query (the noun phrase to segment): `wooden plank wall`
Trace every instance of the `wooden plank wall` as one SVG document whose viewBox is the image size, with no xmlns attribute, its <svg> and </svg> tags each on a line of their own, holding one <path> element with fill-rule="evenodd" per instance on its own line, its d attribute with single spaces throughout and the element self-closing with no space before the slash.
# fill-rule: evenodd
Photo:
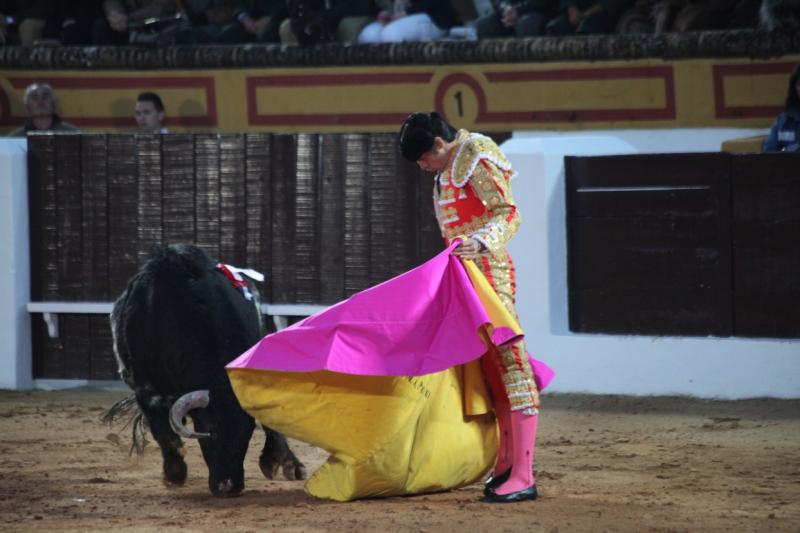
<svg viewBox="0 0 800 533">
<path fill-rule="evenodd" d="M 567 157 L 566 166 L 570 329 L 575 332 L 668 335 L 697 335 L 800 338 L 800 253 L 796 244 L 800 236 L 800 154 L 748 155 L 709 153 L 590 157 Z"/>
<path fill-rule="evenodd" d="M 732 160 L 731 174 L 733 182 L 733 252 L 735 324 L 737 335 L 757 337 L 800 337 L 800 155 L 788 154 L 764 154 L 737 157 Z"/>
<path fill-rule="evenodd" d="M 202 246 L 211 256 L 231 264 L 256 268 L 268 277 L 262 292 L 267 302 L 330 304 L 407 270 L 433 256 L 443 245 L 433 215 L 431 197 L 432 178 L 398 156 L 395 134 L 317 134 L 283 135 L 255 134 L 85 135 L 34 135 L 29 138 L 29 167 L 31 218 L 32 294 L 33 301 L 113 301 L 156 243 L 191 242 Z M 107 316 L 62 315 L 59 339 L 48 338 L 40 316 L 34 316 L 34 378 L 116 379 Z"/>
</svg>

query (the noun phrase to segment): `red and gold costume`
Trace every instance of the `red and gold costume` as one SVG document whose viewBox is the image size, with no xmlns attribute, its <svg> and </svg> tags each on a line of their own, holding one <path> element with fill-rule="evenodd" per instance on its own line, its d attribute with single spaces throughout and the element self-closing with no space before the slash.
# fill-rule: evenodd
<svg viewBox="0 0 800 533">
<path fill-rule="evenodd" d="M 520 216 L 512 196 L 510 181 L 514 174 L 510 164 L 498 146 L 489 137 L 459 129 L 451 158 L 444 170 L 437 175 L 434 190 L 434 206 L 439 225 L 447 244 L 459 236 L 471 237 L 483 245 L 484 253 L 475 261 L 511 314 L 518 319 L 515 308 L 515 268 L 505 246 L 520 226 Z M 538 406 L 538 394 L 530 363 L 522 341 L 516 344 L 499 350 L 499 361 L 490 361 L 498 368 L 512 411 L 523 410 L 532 415 Z"/>
</svg>

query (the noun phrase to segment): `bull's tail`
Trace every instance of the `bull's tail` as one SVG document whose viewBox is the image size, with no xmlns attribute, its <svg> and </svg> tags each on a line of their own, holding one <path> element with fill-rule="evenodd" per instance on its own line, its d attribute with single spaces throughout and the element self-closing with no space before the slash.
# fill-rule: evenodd
<svg viewBox="0 0 800 533">
<path fill-rule="evenodd" d="M 140 409 L 137 402 L 135 394 L 132 394 L 120 400 L 110 407 L 101 417 L 101 421 L 105 424 L 111 426 L 118 420 L 123 420 L 124 424 L 120 430 L 126 429 L 129 425 L 132 429 L 132 441 L 129 453 L 131 456 L 135 451 L 137 455 L 143 455 L 145 447 L 147 443 L 146 435 L 147 427 L 147 421 Z"/>
</svg>

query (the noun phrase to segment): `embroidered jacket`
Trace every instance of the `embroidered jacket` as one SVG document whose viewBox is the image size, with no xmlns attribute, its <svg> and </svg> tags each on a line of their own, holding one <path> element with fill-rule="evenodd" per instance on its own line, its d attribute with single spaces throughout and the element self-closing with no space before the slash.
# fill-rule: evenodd
<svg viewBox="0 0 800 533">
<path fill-rule="evenodd" d="M 437 177 L 437 185 L 434 189 L 434 207 L 443 236 L 448 244 L 455 238 L 462 235 L 476 239 L 495 257 L 505 256 L 505 246 L 518 229 L 520 222 L 520 217 L 512 196 L 509 182 L 514 173 L 509 162 L 496 144 L 489 138 L 479 134 L 460 130 L 456 139 L 458 142 L 455 153 L 448 165 Z"/>
</svg>

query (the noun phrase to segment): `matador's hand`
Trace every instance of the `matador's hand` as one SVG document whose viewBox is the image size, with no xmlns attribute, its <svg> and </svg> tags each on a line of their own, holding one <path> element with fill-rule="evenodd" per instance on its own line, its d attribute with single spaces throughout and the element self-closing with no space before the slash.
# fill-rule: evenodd
<svg viewBox="0 0 800 533">
<path fill-rule="evenodd" d="M 476 259 L 484 250 L 482 243 L 472 238 L 461 240 L 461 243 L 452 251 L 452 255 L 458 256 L 467 259 Z"/>
</svg>

